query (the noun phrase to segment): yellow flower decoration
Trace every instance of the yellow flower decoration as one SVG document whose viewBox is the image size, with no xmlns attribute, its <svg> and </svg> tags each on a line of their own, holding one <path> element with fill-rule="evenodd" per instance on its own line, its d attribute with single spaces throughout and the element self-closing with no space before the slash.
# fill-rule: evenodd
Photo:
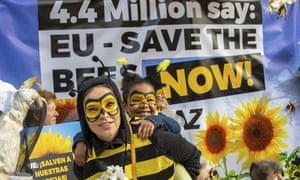
<svg viewBox="0 0 300 180">
<path fill-rule="evenodd" d="M 47 133 L 41 133 L 37 142 L 30 157 L 30 159 L 43 157 L 49 154 L 62 154 L 67 153 L 71 151 L 71 141 L 70 136 L 67 136 L 66 139 L 63 138 L 61 134 L 55 133 L 57 134 L 52 134 L 52 132 L 51 128 L 50 128 Z"/>
<path fill-rule="evenodd" d="M 43 85 L 39 82 L 36 83 L 36 84 L 41 91 L 43 89 Z"/>
<path fill-rule="evenodd" d="M 287 9 L 287 4 L 292 4 L 296 2 L 296 0 L 268 0 L 268 11 L 272 13 L 277 13 L 280 17 L 285 16 L 289 13 L 287 11 L 288 7 Z"/>
<path fill-rule="evenodd" d="M 281 107 L 277 107 L 270 109 L 268 108 L 270 100 L 270 97 L 264 100 L 261 96 L 257 102 L 255 95 L 252 103 L 248 102 L 245 104 L 241 102 L 241 108 L 236 109 L 235 112 L 237 119 L 231 119 L 234 124 L 236 128 L 235 131 L 238 137 L 235 144 L 238 155 L 237 163 L 239 163 L 242 159 L 247 158 L 243 165 L 243 168 L 249 168 L 252 161 L 259 161 L 265 159 L 270 159 L 279 160 L 279 153 L 281 148 L 288 148 L 287 144 L 282 141 L 281 138 L 287 138 L 288 134 L 284 127 L 288 122 L 283 120 L 288 116 L 284 115 L 279 115 L 279 112 L 282 110 Z"/>
<path fill-rule="evenodd" d="M 195 134 L 195 137 L 197 141 L 197 145 L 198 149 L 202 152 L 203 157 L 211 164 L 216 165 L 218 165 L 223 158 L 224 157 L 228 154 L 233 151 L 232 147 L 233 147 L 232 141 L 233 137 L 234 139 L 232 131 L 228 122 L 228 117 L 224 115 L 222 118 L 220 116 L 218 111 L 217 111 L 214 116 L 209 112 L 206 117 L 206 121 L 207 129 L 205 130 L 200 130 L 199 133 Z"/>
<path fill-rule="evenodd" d="M 116 60 L 117 64 L 122 65 L 128 64 L 127 63 L 127 59 L 124 57 L 120 57 L 122 58 L 119 58 Z"/>
<path fill-rule="evenodd" d="M 76 98 L 67 98 L 63 99 L 55 99 L 56 109 L 59 114 L 59 116 L 57 120 L 57 123 L 62 122 L 69 119 L 67 119 L 67 118 L 70 113 L 72 113 L 72 111 L 76 110 L 77 106 L 77 103 Z"/>
<path fill-rule="evenodd" d="M 157 72 L 159 72 L 166 71 L 166 70 L 170 64 L 170 60 L 168 59 L 164 59 L 157 67 Z"/>
</svg>

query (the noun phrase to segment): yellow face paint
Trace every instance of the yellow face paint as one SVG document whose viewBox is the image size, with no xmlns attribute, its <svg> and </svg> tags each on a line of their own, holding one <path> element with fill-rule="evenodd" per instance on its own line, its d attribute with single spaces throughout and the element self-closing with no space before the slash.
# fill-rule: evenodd
<svg viewBox="0 0 300 180">
<path fill-rule="evenodd" d="M 152 93 L 146 93 L 136 92 L 136 91 L 132 93 L 130 97 L 129 104 L 131 106 L 145 104 L 152 105 L 156 105 L 156 99 L 155 94 L 151 92 Z"/>
<path fill-rule="evenodd" d="M 160 89 L 156 90 L 156 96 L 162 96 L 164 94 L 163 89 Z"/>
<path fill-rule="evenodd" d="M 118 112 L 118 103 L 116 98 L 112 93 L 108 93 L 97 99 L 88 99 L 86 102 L 84 107 L 85 111 L 85 115 L 88 121 L 93 122 L 97 120 L 100 116 L 100 114 L 104 114 L 105 112 L 112 116 L 116 115 Z"/>
</svg>

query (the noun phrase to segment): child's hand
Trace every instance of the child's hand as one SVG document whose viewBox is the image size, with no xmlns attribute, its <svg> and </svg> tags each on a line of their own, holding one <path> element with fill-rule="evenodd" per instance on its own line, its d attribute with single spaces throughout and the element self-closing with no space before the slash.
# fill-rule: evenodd
<svg viewBox="0 0 300 180">
<path fill-rule="evenodd" d="M 76 164 L 80 166 L 84 166 L 86 162 L 87 157 L 86 156 L 85 154 L 87 146 L 86 145 L 83 141 L 81 141 L 77 143 L 74 151 L 74 159 Z M 89 148 L 88 152 L 88 156 L 90 157 L 92 156 L 91 151 Z"/>
<path fill-rule="evenodd" d="M 141 120 L 132 121 L 131 124 L 136 125 L 140 125 L 138 129 L 137 135 L 144 140 L 148 138 L 153 134 L 155 126 L 153 122 L 149 120 L 145 120 L 141 119 Z"/>
</svg>

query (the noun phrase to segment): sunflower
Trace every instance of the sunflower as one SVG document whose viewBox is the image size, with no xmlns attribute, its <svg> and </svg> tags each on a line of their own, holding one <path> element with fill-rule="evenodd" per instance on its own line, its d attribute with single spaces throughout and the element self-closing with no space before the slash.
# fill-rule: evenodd
<svg viewBox="0 0 300 180">
<path fill-rule="evenodd" d="M 255 161 L 259 161 L 265 159 L 271 159 L 278 160 L 279 158 L 280 149 L 288 147 L 286 143 L 283 142 L 281 138 L 288 138 L 288 133 L 284 129 L 284 127 L 288 122 L 283 120 L 286 119 L 287 115 L 279 115 L 279 113 L 282 109 L 280 106 L 269 109 L 270 98 L 266 98 L 265 101 L 261 96 L 257 102 L 256 96 L 254 96 L 252 103 L 248 102 L 245 104 L 241 102 L 241 108 L 236 108 L 235 113 L 237 119 L 230 118 L 235 125 L 235 131 L 238 137 L 236 140 L 235 146 L 240 148 L 237 148 L 238 155 L 237 162 L 238 164 L 243 158 L 247 158 L 243 165 L 243 168 L 249 168 L 251 162 Z"/>
<path fill-rule="evenodd" d="M 195 137 L 197 141 L 197 145 L 198 149 L 202 152 L 203 156 L 210 164 L 214 165 L 218 165 L 220 161 L 221 160 L 234 149 L 232 149 L 232 144 L 233 134 L 231 129 L 229 128 L 231 127 L 228 123 L 228 117 L 224 115 L 222 118 L 220 116 L 218 111 L 217 111 L 214 116 L 209 112 L 206 117 L 206 121 L 207 129 L 205 130 L 200 130 L 199 133 L 195 134 Z"/>
<path fill-rule="evenodd" d="M 59 114 L 59 118 L 57 119 L 57 123 L 63 122 L 67 120 L 68 114 L 69 116 L 71 112 L 72 114 L 72 111 L 76 110 L 77 104 L 76 99 L 74 98 L 68 98 L 64 99 L 56 99 L 55 104 L 56 102 L 56 109 Z"/>
<path fill-rule="evenodd" d="M 41 133 L 37 142 L 30 157 L 30 159 L 39 158 L 45 156 L 49 154 L 62 154 L 67 153 L 71 151 L 71 141 L 70 136 L 67 136 L 66 139 L 63 138 L 61 134 L 55 133 L 57 134 L 52 134 L 52 132 L 51 128 L 47 131 L 49 132 Z"/>
</svg>

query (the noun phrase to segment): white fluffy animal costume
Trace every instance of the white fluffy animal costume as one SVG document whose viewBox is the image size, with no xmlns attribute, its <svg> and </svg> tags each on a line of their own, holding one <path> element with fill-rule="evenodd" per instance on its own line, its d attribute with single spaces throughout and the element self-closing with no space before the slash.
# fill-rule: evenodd
<svg viewBox="0 0 300 180">
<path fill-rule="evenodd" d="M 20 147 L 20 133 L 23 129 L 23 122 L 31 105 L 34 103 L 38 109 L 39 108 L 42 107 L 42 99 L 39 94 L 36 90 L 31 87 L 37 82 L 38 78 L 36 77 L 32 77 L 25 81 L 24 82 L 19 89 L 15 92 L 14 97 L 12 103 L 8 109 L 0 116 L 0 130 L 1 134 L 0 139 L 0 145 L 1 149 L 0 154 L 0 180 L 6 180 L 9 176 L 13 174 L 15 170 L 19 155 Z"/>
</svg>

